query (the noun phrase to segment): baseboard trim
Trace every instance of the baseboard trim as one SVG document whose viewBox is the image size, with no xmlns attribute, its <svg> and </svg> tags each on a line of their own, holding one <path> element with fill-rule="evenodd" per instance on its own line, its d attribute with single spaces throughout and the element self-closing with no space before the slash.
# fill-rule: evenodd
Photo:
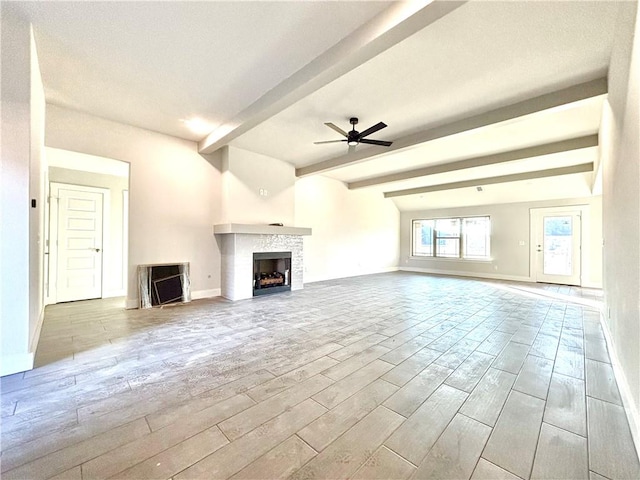
<svg viewBox="0 0 640 480">
<path fill-rule="evenodd" d="M 192 300 L 193 300 L 216 297 L 221 296 L 221 290 L 222 289 L 219 288 L 215 289 L 210 289 L 206 290 L 194 291 L 191 292 L 191 296 Z"/>
<path fill-rule="evenodd" d="M 35 354 L 31 352 L 27 353 L 10 355 L 2 355 L 0 366 L 0 376 L 4 376 L 31 370 L 33 369 Z"/>
<path fill-rule="evenodd" d="M 126 290 L 113 290 L 109 291 L 104 291 L 102 297 L 102 298 L 106 298 L 121 297 L 126 296 Z"/>
<path fill-rule="evenodd" d="M 35 354 L 38 345 L 42 327 L 44 322 L 45 312 L 43 307 L 40 312 L 38 323 L 34 332 L 30 340 L 30 344 L 29 351 Z"/>
<path fill-rule="evenodd" d="M 530 282 L 534 281 L 530 277 L 510 275 L 494 274 L 488 273 L 466 272 L 446 270 L 417 267 L 399 267 L 400 271 L 441 275 L 489 279 L 524 282 Z"/>
<path fill-rule="evenodd" d="M 213 289 L 194 291 L 191 292 L 191 296 L 192 300 L 196 300 L 200 299 L 216 297 L 221 296 L 221 289 L 219 288 L 217 289 Z M 126 298 L 125 305 L 125 309 L 135 309 L 139 308 L 139 298 Z"/>
<path fill-rule="evenodd" d="M 140 303 L 138 298 L 129 298 L 127 297 L 125 301 L 125 309 L 135 309 L 139 308 L 139 303 Z"/>
<path fill-rule="evenodd" d="M 639 458 L 640 456 L 640 415 L 638 411 L 638 407 L 634 404 L 633 397 L 625 374 L 620 365 L 616 350 L 609 327 L 602 312 L 600 314 L 600 323 L 604 334 L 612 365 L 615 378 L 619 389 L 622 402 L 630 428 L 633 441 Z"/>
<path fill-rule="evenodd" d="M 304 277 L 304 284 L 311 283 L 334 280 L 345 278 L 349 278 L 354 277 L 384 273 L 394 272 L 400 269 L 397 267 L 384 267 L 384 268 L 371 271 L 362 272 L 358 272 L 351 274 L 337 276 L 323 277 L 313 278 L 308 280 Z"/>
</svg>

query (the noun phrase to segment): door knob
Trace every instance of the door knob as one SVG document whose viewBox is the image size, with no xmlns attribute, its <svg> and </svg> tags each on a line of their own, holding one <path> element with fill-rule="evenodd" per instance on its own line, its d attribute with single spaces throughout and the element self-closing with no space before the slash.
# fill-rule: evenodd
<svg viewBox="0 0 640 480">
<path fill-rule="evenodd" d="M 90 249 L 93 250 L 96 252 L 100 252 L 102 250 L 99 248 L 94 248 L 96 247 Z"/>
</svg>

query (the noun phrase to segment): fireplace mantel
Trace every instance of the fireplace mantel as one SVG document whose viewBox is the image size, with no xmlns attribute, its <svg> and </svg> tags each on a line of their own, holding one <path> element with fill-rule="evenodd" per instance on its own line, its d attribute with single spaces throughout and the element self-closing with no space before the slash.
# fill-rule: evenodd
<svg viewBox="0 0 640 480">
<path fill-rule="evenodd" d="M 214 234 L 252 234 L 259 235 L 263 234 L 276 235 L 296 235 L 303 236 L 312 234 L 312 228 L 307 228 L 253 224 L 247 224 L 227 223 L 214 225 Z"/>
</svg>

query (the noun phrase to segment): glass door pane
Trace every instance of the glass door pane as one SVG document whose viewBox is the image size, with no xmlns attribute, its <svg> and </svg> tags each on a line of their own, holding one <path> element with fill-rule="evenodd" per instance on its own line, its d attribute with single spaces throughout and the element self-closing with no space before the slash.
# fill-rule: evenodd
<svg viewBox="0 0 640 480">
<path fill-rule="evenodd" d="M 543 272 L 546 275 L 561 275 L 568 276 L 572 274 L 573 268 L 572 262 L 573 256 L 573 243 L 572 239 L 573 231 L 572 216 L 545 216 L 543 222 L 544 239 L 543 242 L 543 259 L 544 257 Z"/>
</svg>

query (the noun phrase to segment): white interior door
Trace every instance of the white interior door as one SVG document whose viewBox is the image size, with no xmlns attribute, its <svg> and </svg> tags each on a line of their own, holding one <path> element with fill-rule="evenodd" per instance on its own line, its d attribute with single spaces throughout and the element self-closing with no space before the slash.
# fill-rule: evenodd
<svg viewBox="0 0 640 480">
<path fill-rule="evenodd" d="M 531 211 L 531 229 L 533 236 L 535 278 L 536 282 L 553 283 L 571 285 L 581 285 L 581 210 L 574 210 L 539 209 Z"/>
<path fill-rule="evenodd" d="M 56 197 L 58 205 L 57 212 L 57 266 L 56 301 L 61 302 L 98 298 L 102 297 L 103 222 L 103 193 L 82 187 L 76 187 L 72 185 L 52 184 L 52 196 Z"/>
</svg>

